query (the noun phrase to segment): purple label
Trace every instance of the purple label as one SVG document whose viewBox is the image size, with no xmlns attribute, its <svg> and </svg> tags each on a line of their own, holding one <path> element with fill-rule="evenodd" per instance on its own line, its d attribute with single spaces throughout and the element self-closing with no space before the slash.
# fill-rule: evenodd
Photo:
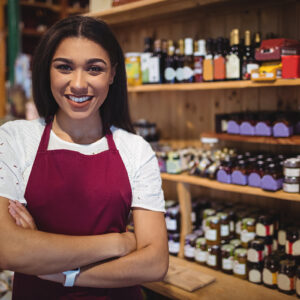
<svg viewBox="0 0 300 300">
<path fill-rule="evenodd" d="M 255 127 L 255 135 L 260 136 L 272 136 L 272 128 L 273 127 L 269 126 L 263 122 L 258 122 Z"/>
<path fill-rule="evenodd" d="M 284 179 L 279 179 L 275 180 L 271 175 L 264 175 L 261 181 L 261 188 L 265 190 L 276 191 L 282 188 L 283 180 Z"/>
<path fill-rule="evenodd" d="M 276 137 L 288 137 L 292 135 L 293 133 L 293 129 L 290 125 L 290 127 L 288 127 L 283 123 L 280 122 L 280 123 L 275 124 L 273 127 L 273 136 Z"/>
<path fill-rule="evenodd" d="M 250 173 L 250 175 L 248 177 L 248 185 L 254 187 L 261 187 L 261 178 L 259 174 L 255 173 Z"/>
<path fill-rule="evenodd" d="M 231 183 L 231 175 L 226 173 L 224 170 L 219 170 L 217 173 L 217 181 L 229 184 Z"/>
<path fill-rule="evenodd" d="M 248 183 L 248 176 L 243 174 L 241 171 L 234 171 L 231 176 L 232 182 L 233 184 L 242 185 L 247 185 Z"/>
<path fill-rule="evenodd" d="M 240 134 L 242 135 L 246 135 L 251 136 L 255 135 L 255 127 L 253 126 L 248 122 L 242 122 L 242 124 L 240 126 Z"/>
<path fill-rule="evenodd" d="M 240 134 L 240 128 L 239 123 L 238 125 L 235 121 L 231 120 L 229 121 L 228 122 L 227 133 L 232 134 Z"/>
</svg>

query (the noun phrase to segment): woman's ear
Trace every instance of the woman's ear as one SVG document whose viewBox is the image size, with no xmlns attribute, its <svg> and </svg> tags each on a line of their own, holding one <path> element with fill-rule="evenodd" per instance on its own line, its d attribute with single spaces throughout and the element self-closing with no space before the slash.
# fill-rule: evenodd
<svg viewBox="0 0 300 300">
<path fill-rule="evenodd" d="M 109 83 L 111 85 L 113 83 L 116 72 L 117 64 L 116 64 L 112 67 L 111 71 Z"/>
</svg>

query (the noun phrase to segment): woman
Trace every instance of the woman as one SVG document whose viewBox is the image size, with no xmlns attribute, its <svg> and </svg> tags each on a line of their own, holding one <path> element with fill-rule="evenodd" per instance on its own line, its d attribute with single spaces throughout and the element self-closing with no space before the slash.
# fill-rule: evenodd
<svg viewBox="0 0 300 300">
<path fill-rule="evenodd" d="M 167 271 L 168 261 L 167 240 L 164 217 L 164 202 L 158 165 L 152 148 L 140 137 L 133 134 L 128 111 L 125 68 L 122 50 L 106 24 L 89 17 L 76 16 L 59 21 L 45 34 L 36 50 L 32 71 L 34 100 L 41 119 L 30 121 L 21 120 L 7 123 L 0 128 L 0 229 L 0 268 L 16 271 L 14 280 L 13 299 L 141 299 L 140 289 L 135 285 L 143 282 L 161 280 Z M 131 208 L 136 233 L 126 233 L 126 222 Z M 27 211 L 20 203 L 26 204 Z"/>
</svg>

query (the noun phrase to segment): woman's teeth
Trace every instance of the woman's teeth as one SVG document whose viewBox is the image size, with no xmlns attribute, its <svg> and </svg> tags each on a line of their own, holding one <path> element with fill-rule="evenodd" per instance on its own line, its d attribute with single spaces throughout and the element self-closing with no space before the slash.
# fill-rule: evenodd
<svg viewBox="0 0 300 300">
<path fill-rule="evenodd" d="M 80 103 L 87 101 L 92 99 L 92 96 L 76 97 L 72 96 L 68 96 L 69 99 L 75 102 Z"/>
</svg>

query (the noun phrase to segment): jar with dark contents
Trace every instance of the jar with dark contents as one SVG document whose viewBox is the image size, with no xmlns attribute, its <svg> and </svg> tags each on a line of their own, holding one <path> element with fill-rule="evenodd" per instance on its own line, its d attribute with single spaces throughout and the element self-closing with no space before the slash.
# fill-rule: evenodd
<svg viewBox="0 0 300 300">
<path fill-rule="evenodd" d="M 235 276 L 241 279 L 247 279 L 247 250 L 243 248 L 242 248 L 235 249 L 234 254 L 233 272 L 234 276 Z"/>
<path fill-rule="evenodd" d="M 279 164 L 271 163 L 267 165 L 265 173 L 261 181 L 261 185 L 262 189 L 267 190 L 275 191 L 282 188 L 283 180 L 283 174 L 281 166 Z"/>
<path fill-rule="evenodd" d="M 300 266 L 298 266 L 296 274 L 296 293 L 298 298 L 300 298 Z"/>
<path fill-rule="evenodd" d="M 207 266 L 208 266 L 216 270 L 218 270 L 220 267 L 220 246 L 218 245 L 207 246 L 208 253 L 207 256 Z"/>
<path fill-rule="evenodd" d="M 203 265 L 205 265 L 207 260 L 207 254 L 208 256 L 206 240 L 205 238 L 197 238 L 196 241 L 195 257 L 195 261 Z"/>
<path fill-rule="evenodd" d="M 277 256 L 273 255 L 269 256 L 264 258 L 263 278 L 263 284 L 267 287 L 272 289 L 276 289 L 277 287 L 277 276 L 279 269 L 279 259 Z"/>
<path fill-rule="evenodd" d="M 260 262 L 258 263 L 248 263 L 248 280 L 253 283 L 258 284 L 262 284 L 262 280 L 263 264 L 264 263 Z"/>
<path fill-rule="evenodd" d="M 264 242 L 264 255 L 267 256 L 271 255 L 273 252 L 273 237 L 271 236 L 266 236 L 268 237 L 261 238 Z"/>
<path fill-rule="evenodd" d="M 259 215 L 256 225 L 256 235 L 259 237 L 273 236 L 274 234 L 274 222 L 272 216 L 268 215 L 261 215 L 260 217 Z"/>
<path fill-rule="evenodd" d="M 289 193 L 299 193 L 300 191 L 300 177 L 289 177 L 285 176 L 283 183 L 283 191 Z"/>
<path fill-rule="evenodd" d="M 248 243 L 255 238 L 256 224 L 256 220 L 253 218 L 245 218 L 243 219 L 242 220 L 242 226 L 241 237 L 242 245 L 245 249 L 246 248 L 248 247 Z"/>
<path fill-rule="evenodd" d="M 165 220 L 166 222 L 166 227 L 169 233 L 179 233 L 180 231 L 180 208 L 178 204 L 177 206 L 171 207 L 166 210 Z"/>
<path fill-rule="evenodd" d="M 224 212 L 221 212 L 216 215 L 220 218 L 220 233 L 221 241 L 225 241 L 225 242 L 229 241 L 230 237 L 230 221 L 229 216 L 228 214 Z"/>
<path fill-rule="evenodd" d="M 220 221 L 219 217 L 215 216 L 211 216 L 206 219 L 206 227 L 205 236 L 207 244 L 208 245 L 219 245 L 221 240 L 220 233 Z"/>
<path fill-rule="evenodd" d="M 233 268 L 234 250 L 234 246 L 230 244 L 226 244 L 222 246 L 221 247 L 221 268 L 224 273 L 231 274 L 233 273 Z"/>
<path fill-rule="evenodd" d="M 247 253 L 247 258 L 248 262 L 255 263 L 260 263 L 263 261 L 264 255 L 264 241 L 260 239 L 256 239 L 249 242 Z"/>
<path fill-rule="evenodd" d="M 185 240 L 184 253 L 184 257 L 188 260 L 193 261 L 194 259 L 195 254 L 195 250 L 197 235 L 193 234 L 188 234 L 187 236 L 186 234 Z"/>
<path fill-rule="evenodd" d="M 299 260 L 300 254 L 300 229 L 296 227 L 291 227 L 287 229 L 286 246 L 286 254 L 289 255 L 290 258 L 294 258 L 298 260 Z"/>
<path fill-rule="evenodd" d="M 180 235 L 177 233 L 169 233 L 168 236 L 169 237 L 168 240 L 169 253 L 172 255 L 177 256 L 180 250 Z"/>
<path fill-rule="evenodd" d="M 284 175 L 287 177 L 300 177 L 300 159 L 298 158 L 288 158 L 290 159 L 286 159 L 283 164 L 284 168 Z"/>
<path fill-rule="evenodd" d="M 278 290 L 283 293 L 288 294 L 294 294 L 295 292 L 295 284 L 296 266 L 295 261 L 291 260 L 284 260 L 280 262 L 280 268 L 278 274 L 277 282 Z"/>
</svg>

